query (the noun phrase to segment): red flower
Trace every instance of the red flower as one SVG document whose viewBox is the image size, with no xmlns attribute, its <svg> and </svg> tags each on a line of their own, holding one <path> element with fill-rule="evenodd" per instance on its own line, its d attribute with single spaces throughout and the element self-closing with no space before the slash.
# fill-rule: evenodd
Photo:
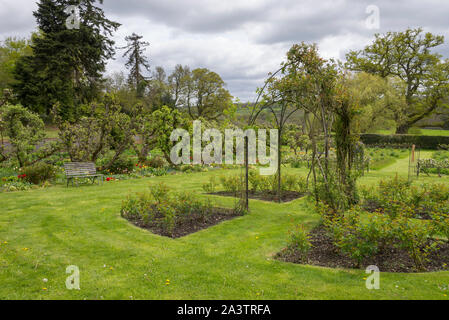
<svg viewBox="0 0 449 320">
<path fill-rule="evenodd" d="M 113 179 L 111 178 L 107 178 L 106 181 L 109 182 Z"/>
</svg>

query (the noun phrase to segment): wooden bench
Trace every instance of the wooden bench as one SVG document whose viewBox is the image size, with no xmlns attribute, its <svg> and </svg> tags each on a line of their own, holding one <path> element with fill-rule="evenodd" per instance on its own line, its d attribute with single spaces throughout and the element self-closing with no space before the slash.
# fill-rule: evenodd
<svg viewBox="0 0 449 320">
<path fill-rule="evenodd" d="M 70 163 L 64 163 L 64 167 L 67 180 L 67 187 L 69 186 L 69 182 L 72 181 L 72 186 L 75 179 L 78 178 L 84 178 L 91 179 L 93 184 L 98 177 L 99 184 L 101 179 L 101 185 L 104 182 L 103 175 L 97 173 L 96 168 L 94 163 L 86 162 L 72 162 Z"/>
</svg>

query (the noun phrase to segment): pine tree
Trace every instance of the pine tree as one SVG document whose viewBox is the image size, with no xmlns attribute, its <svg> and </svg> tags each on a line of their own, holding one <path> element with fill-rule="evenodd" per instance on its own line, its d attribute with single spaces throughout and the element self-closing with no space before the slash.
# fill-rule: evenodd
<svg viewBox="0 0 449 320">
<path fill-rule="evenodd" d="M 123 55 L 123 57 L 127 57 L 126 67 L 131 70 L 128 79 L 129 84 L 137 91 L 138 96 L 142 95 L 141 94 L 142 88 L 142 84 L 146 82 L 147 78 L 143 74 L 144 70 L 148 71 L 150 70 L 150 66 L 147 58 L 144 54 L 145 48 L 151 45 L 147 42 L 141 41 L 143 37 L 134 33 L 130 36 L 128 36 L 124 39 L 129 43 L 125 47 L 121 48 L 127 50 Z"/>
<path fill-rule="evenodd" d="M 112 34 L 121 25 L 106 18 L 102 9 L 96 6 L 96 2 L 102 5 L 103 0 L 40 0 L 37 10 L 34 14 L 40 31 L 39 35 L 34 37 L 32 43 L 33 55 L 22 59 L 18 61 L 15 76 L 18 81 L 14 88 L 22 104 L 38 112 L 49 114 L 54 104 L 59 104 L 65 118 L 74 118 L 76 106 L 92 101 L 99 95 L 100 85 L 107 61 L 115 55 L 114 42 L 111 38 Z M 66 22 L 69 16 L 66 10 L 71 5 L 78 6 L 80 13 L 80 29 L 67 29 Z"/>
</svg>

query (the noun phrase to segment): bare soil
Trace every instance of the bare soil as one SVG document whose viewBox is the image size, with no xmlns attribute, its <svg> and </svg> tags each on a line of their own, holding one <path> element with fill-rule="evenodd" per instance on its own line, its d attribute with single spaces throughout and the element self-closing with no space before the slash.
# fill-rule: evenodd
<svg viewBox="0 0 449 320">
<path fill-rule="evenodd" d="M 242 215 L 237 213 L 233 209 L 217 208 L 213 208 L 211 213 L 207 216 L 203 218 L 194 218 L 180 221 L 175 224 L 175 228 L 172 232 L 168 232 L 165 228 L 155 223 L 145 223 L 142 219 L 136 220 L 128 220 L 133 224 L 140 228 L 145 229 L 151 232 L 165 237 L 169 237 L 174 239 L 183 237 L 197 232 L 201 230 L 206 229 L 213 226 L 218 224 L 224 221 L 231 220 Z M 191 215 L 194 217 L 196 215 Z"/>
<path fill-rule="evenodd" d="M 271 202 L 279 202 L 278 194 L 267 192 L 249 192 L 249 198 L 255 200 L 259 200 Z M 302 198 L 308 194 L 304 193 L 301 193 L 294 191 L 282 191 L 281 202 L 285 203 L 293 201 Z M 237 193 L 223 191 L 209 194 L 209 195 L 213 195 L 227 197 L 240 197 L 241 195 L 240 193 L 236 194 Z"/>
</svg>

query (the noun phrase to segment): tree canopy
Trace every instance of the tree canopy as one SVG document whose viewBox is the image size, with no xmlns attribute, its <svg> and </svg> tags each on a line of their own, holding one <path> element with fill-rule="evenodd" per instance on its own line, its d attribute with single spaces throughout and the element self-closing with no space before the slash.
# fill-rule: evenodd
<svg viewBox="0 0 449 320">
<path fill-rule="evenodd" d="M 74 2 L 67 0 L 39 0 L 38 9 L 34 13 L 40 33 L 32 39 L 32 48 L 33 54 L 19 59 L 15 72 L 16 83 L 14 89 L 21 103 L 25 106 L 41 114 L 49 114 L 54 103 L 59 103 L 66 118 L 75 117 L 75 106 L 94 100 L 98 94 L 102 77 L 107 61 L 115 55 L 114 42 L 110 37 L 120 24 L 107 19 L 103 11 L 96 3 L 102 4 L 103 0 L 80 0 L 77 4 L 80 14 L 80 24 L 79 29 L 68 29 L 65 23 L 69 16 L 65 9 Z"/>
<path fill-rule="evenodd" d="M 406 106 L 403 119 L 397 122 L 397 133 L 407 133 L 409 128 L 418 121 L 431 114 L 437 109 L 445 104 L 445 98 L 449 92 L 449 62 L 441 60 L 441 55 L 430 51 L 444 43 L 444 37 L 423 32 L 421 28 L 416 29 L 408 29 L 403 32 L 389 32 L 382 35 L 376 34 L 374 42 L 361 51 L 351 51 L 347 56 L 348 67 L 355 71 L 363 71 L 380 76 L 384 78 L 394 76 L 402 80 L 405 84 L 405 96 Z"/>
</svg>

